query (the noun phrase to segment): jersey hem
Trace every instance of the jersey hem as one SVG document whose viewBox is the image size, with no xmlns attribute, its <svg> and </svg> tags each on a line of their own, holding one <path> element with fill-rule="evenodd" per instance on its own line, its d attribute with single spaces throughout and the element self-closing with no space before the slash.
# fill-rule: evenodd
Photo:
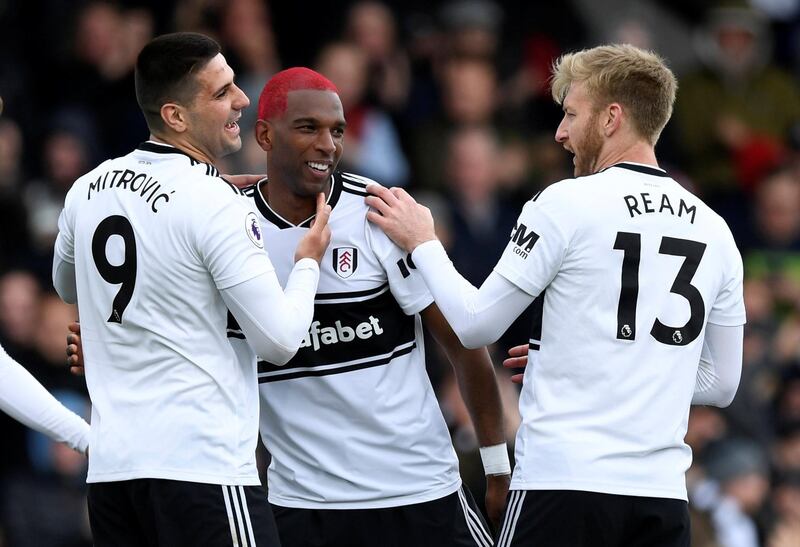
<svg viewBox="0 0 800 547">
<path fill-rule="evenodd" d="M 268 499 L 271 504 L 289 508 L 302 509 L 376 509 L 396 507 L 424 503 L 445 497 L 457 491 L 463 485 L 460 477 L 454 482 L 445 487 L 430 491 L 426 491 L 422 494 L 416 494 L 400 496 L 385 499 L 341 502 L 335 501 L 322 502 L 284 497 L 273 493 L 272 488 L 268 489 Z"/>
<path fill-rule="evenodd" d="M 93 483 L 116 482 L 139 479 L 159 479 L 189 482 L 235 486 L 257 486 L 261 484 L 256 471 L 244 476 L 238 476 L 211 474 L 191 473 L 175 470 L 154 470 L 142 471 L 129 471 L 109 473 L 89 473 L 86 480 L 87 483 Z"/>
<path fill-rule="evenodd" d="M 412 315 L 417 314 L 421 312 L 434 303 L 434 299 L 432 295 L 429 294 L 424 297 L 419 299 L 410 305 L 406 308 L 404 308 L 404 312 L 408 315 Z"/>
<path fill-rule="evenodd" d="M 525 279 L 524 275 L 517 271 L 512 270 L 510 271 L 506 271 L 502 264 L 498 264 L 493 270 L 508 281 L 526 293 L 536 298 L 542 291 L 538 291 Z"/>
<path fill-rule="evenodd" d="M 747 323 L 745 316 L 738 316 L 736 317 L 716 318 L 718 319 L 712 320 L 710 317 L 707 321 L 707 323 L 725 327 L 734 327 L 743 326 Z"/>
<path fill-rule="evenodd" d="M 568 482 L 543 482 L 539 481 L 533 482 L 516 481 L 512 479 L 509 490 L 558 490 L 583 491 L 617 495 L 674 499 L 688 501 L 686 489 L 680 489 L 643 487 L 639 485 L 595 483 L 589 482 L 572 483 Z"/>
</svg>

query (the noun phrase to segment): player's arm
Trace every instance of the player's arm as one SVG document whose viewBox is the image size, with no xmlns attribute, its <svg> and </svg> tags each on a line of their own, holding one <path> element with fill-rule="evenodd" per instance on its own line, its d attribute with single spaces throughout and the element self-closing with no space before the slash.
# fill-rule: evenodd
<svg viewBox="0 0 800 547">
<path fill-rule="evenodd" d="M 436 240 L 418 246 L 412 254 L 412 258 L 445 318 L 464 346 L 468 348 L 479 348 L 495 342 L 509 328 L 511 324 L 533 301 L 534 297 L 521 289 L 496 272 L 492 272 L 479 289 L 475 287 L 459 274 L 450 260 L 440 242 Z"/>
<path fill-rule="evenodd" d="M 86 453 L 89 436 L 89 425 L 81 418 L 66 408 L 47 391 L 27 370 L 14 360 L 0 346 L 0 410 L 29 427 L 47 435 L 57 441 L 65 443 L 75 450 Z"/>
<path fill-rule="evenodd" d="M 273 364 L 282 365 L 289 361 L 297 351 L 307 331 L 313 317 L 313 304 L 319 276 L 318 264 L 313 260 L 306 258 L 296 263 L 290 275 L 285 292 L 281 287 L 273 270 L 221 291 L 222 298 L 242 330 L 248 343 L 259 357 Z"/>
<path fill-rule="evenodd" d="M 76 277 L 74 259 L 74 244 L 69 213 L 66 206 L 59 215 L 58 223 L 59 231 L 55 242 L 52 275 L 54 287 L 58 294 L 65 302 L 72 304 L 77 303 L 77 296 Z"/>
<path fill-rule="evenodd" d="M 324 194 L 318 194 L 315 221 L 298 244 L 295 254 L 296 263 L 283 290 L 273 269 L 220 291 L 223 299 L 240 326 L 248 342 L 261 358 L 280 366 L 288 362 L 298 350 L 313 318 L 314 302 L 319 276 L 319 263 L 330 241 L 330 230 L 327 225 L 331 209 L 325 202 Z"/>
<path fill-rule="evenodd" d="M 510 467 L 504 435 L 503 412 L 493 365 L 486 347 L 468 349 L 463 346 L 436 305 L 431 303 L 421 314 L 426 326 L 445 352 L 454 370 L 460 391 L 471 417 L 481 449 L 481 453 L 487 478 L 486 506 L 488 515 L 497 530 L 500 526 L 510 482 Z"/>
<path fill-rule="evenodd" d="M 66 303 L 73 304 L 77 303 L 77 292 L 75 272 L 75 264 L 62 259 L 56 252 L 53 261 L 53 269 L 52 271 L 53 285 L 57 293 Z"/>
<path fill-rule="evenodd" d="M 721 407 L 726 407 L 731 403 L 736 393 L 740 380 L 742 368 L 743 342 L 743 326 L 723 326 L 707 323 L 703 344 L 692 403 L 696 405 L 711 405 Z"/>
<path fill-rule="evenodd" d="M 412 253 L 412 258 L 445 318 L 466 348 L 477 348 L 495 342 L 534 299 L 536 295 L 529 294 L 496 272 L 492 272 L 480 288 L 476 288 L 457 272 L 440 242 L 435 237 L 433 220 L 429 209 L 417 203 L 402 189 L 387 189 L 374 184 L 367 187 L 369 194 L 365 201 L 372 209 L 367 215 L 368 220 L 378 226 L 400 247 Z"/>
</svg>

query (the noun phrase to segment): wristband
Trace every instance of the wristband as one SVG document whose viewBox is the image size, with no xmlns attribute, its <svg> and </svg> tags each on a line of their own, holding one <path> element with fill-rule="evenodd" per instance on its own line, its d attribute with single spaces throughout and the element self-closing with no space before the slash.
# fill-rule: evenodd
<svg viewBox="0 0 800 547">
<path fill-rule="evenodd" d="M 480 447 L 480 454 L 486 475 L 506 475 L 511 473 L 510 465 L 506 443 L 499 444 L 486 447 Z"/>
</svg>

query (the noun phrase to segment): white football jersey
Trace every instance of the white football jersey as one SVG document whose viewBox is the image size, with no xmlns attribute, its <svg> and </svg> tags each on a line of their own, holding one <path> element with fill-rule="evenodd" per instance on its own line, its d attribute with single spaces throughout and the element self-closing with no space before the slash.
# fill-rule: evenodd
<svg viewBox="0 0 800 547">
<path fill-rule="evenodd" d="M 723 219 L 658 168 L 623 162 L 596 174 L 553 184 L 526 204 L 495 271 L 528 293 L 539 296 L 520 402 L 522 421 L 516 440 L 516 462 L 511 489 L 581 490 L 626 495 L 686 499 L 684 474 L 691 462 L 691 451 L 684 441 L 706 322 L 735 327 L 745 322 L 742 288 L 742 260 L 730 232 Z"/>
<path fill-rule="evenodd" d="M 172 146 L 147 141 L 126 156 L 107 161 L 75 182 L 68 194 L 60 220 L 55 251 L 62 260 L 74 263 L 87 383 L 92 403 L 88 483 L 145 478 L 159 478 L 217 484 L 255 485 L 259 483 L 254 456 L 258 432 L 258 392 L 255 366 L 239 361 L 227 339 L 227 311 L 219 291 L 271 271 L 250 199 L 220 178 L 214 166 L 198 162 Z"/>
<path fill-rule="evenodd" d="M 303 508 L 375 508 L 408 505 L 437 499 L 455 492 L 461 484 L 456 457 L 446 425 L 426 371 L 421 323 L 418 313 L 434 301 L 423 280 L 403 251 L 366 220 L 365 185 L 372 181 L 355 175 L 334 173 L 328 203 L 333 207 L 329 222 L 333 238 L 322 261 L 313 322 L 297 356 L 280 368 L 260 360 L 258 365 L 261 394 L 261 436 L 273 458 L 268 471 L 269 501 L 280 506 Z M 265 244 L 283 285 L 293 267 L 295 246 L 308 229 L 311 218 L 295 227 L 272 210 L 255 187 L 250 190 L 260 214 Z M 233 324 L 230 335 L 243 359 L 254 359 L 246 344 L 235 341 L 242 336 Z"/>
</svg>

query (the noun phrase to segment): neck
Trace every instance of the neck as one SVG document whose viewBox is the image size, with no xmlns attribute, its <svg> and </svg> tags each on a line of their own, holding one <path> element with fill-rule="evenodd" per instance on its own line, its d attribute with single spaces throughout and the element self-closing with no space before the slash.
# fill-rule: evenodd
<svg viewBox="0 0 800 547">
<path fill-rule="evenodd" d="M 150 133 L 150 140 L 172 146 L 184 152 L 194 159 L 204 163 L 215 164 L 217 158 L 212 158 L 210 155 L 196 147 L 190 142 L 177 136 L 173 138 L 166 138 Z"/>
<path fill-rule="evenodd" d="M 316 195 L 307 196 L 299 194 L 292 190 L 292 186 L 282 181 L 277 177 L 273 179 L 268 172 L 268 183 L 260 185 L 259 189 L 265 201 L 274 211 L 289 222 L 296 225 L 301 223 L 314 215 L 316 211 Z M 330 195 L 330 180 L 326 185 L 325 192 L 326 197 Z"/>
<path fill-rule="evenodd" d="M 639 140 L 625 146 L 611 147 L 600 154 L 594 172 L 598 172 L 613 165 L 624 162 L 631 162 L 658 167 L 658 163 L 655 154 L 654 147 L 645 141 Z"/>
</svg>

